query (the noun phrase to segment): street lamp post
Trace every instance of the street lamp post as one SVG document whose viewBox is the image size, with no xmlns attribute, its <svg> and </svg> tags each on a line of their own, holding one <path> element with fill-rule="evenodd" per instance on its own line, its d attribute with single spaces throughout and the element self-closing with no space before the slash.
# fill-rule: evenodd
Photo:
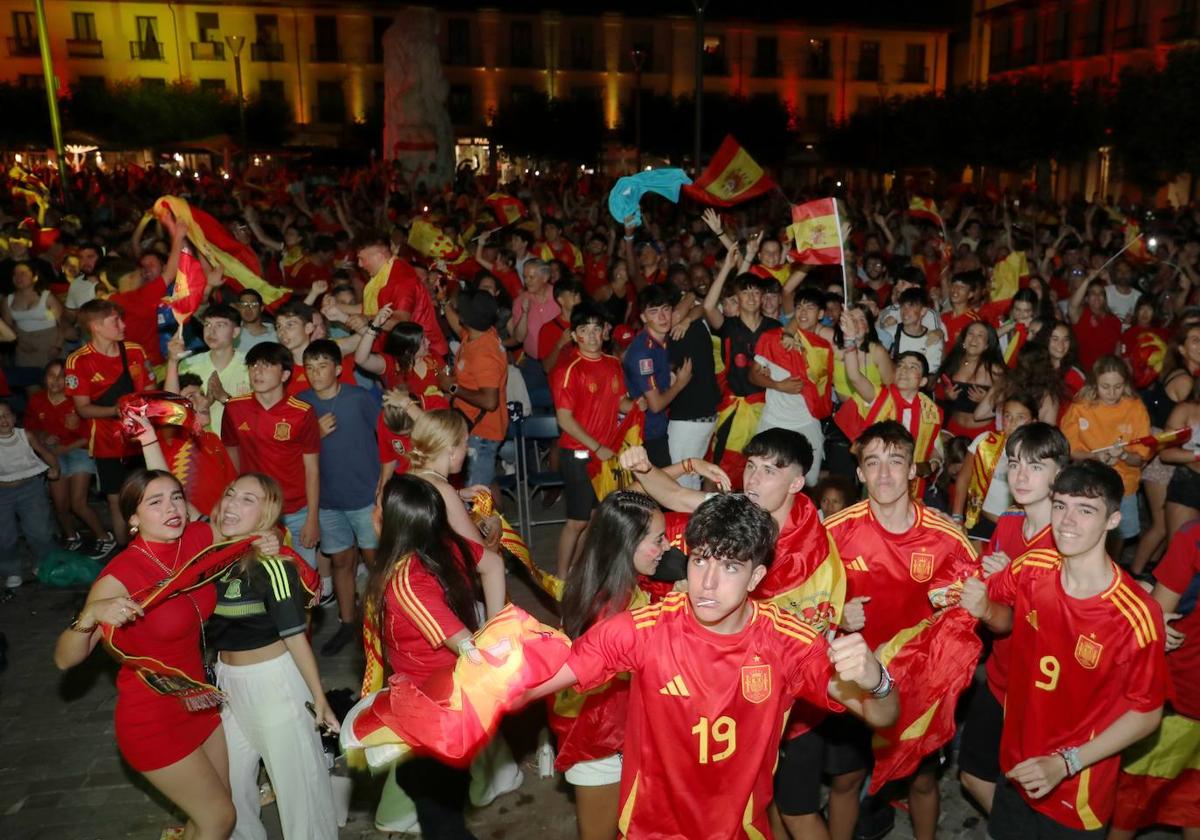
<svg viewBox="0 0 1200 840">
<path fill-rule="evenodd" d="M 698 174 L 701 169 L 701 136 L 702 114 L 703 76 L 704 29 L 704 13 L 709 0 L 693 0 L 693 5 L 696 13 L 695 36 L 694 98 L 694 168 Z"/>
<path fill-rule="evenodd" d="M 63 134 L 57 102 L 57 85 L 54 72 L 46 19 L 44 0 L 35 0 L 35 11 L 40 55 L 43 69 L 44 83 L 46 91 L 52 136 L 65 203 L 69 194 L 69 182 L 64 151 Z"/>
<path fill-rule="evenodd" d="M 635 46 L 631 51 L 631 59 L 635 72 L 634 111 L 636 162 L 636 171 L 642 171 L 642 151 L 641 147 L 642 139 L 641 93 L 642 85 L 642 72 L 646 55 L 642 49 Z"/>
<path fill-rule="evenodd" d="M 240 55 L 244 48 L 246 39 L 241 35 L 226 35 L 225 40 L 233 54 L 239 117 L 240 144 L 244 154 L 246 147 L 245 101 L 243 90 L 243 84 Z"/>
</svg>

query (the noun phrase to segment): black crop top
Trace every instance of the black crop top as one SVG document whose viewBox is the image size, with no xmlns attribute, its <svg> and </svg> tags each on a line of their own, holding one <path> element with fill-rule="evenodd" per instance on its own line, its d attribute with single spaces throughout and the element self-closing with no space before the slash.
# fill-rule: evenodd
<svg viewBox="0 0 1200 840">
<path fill-rule="evenodd" d="M 257 649 L 289 636 L 304 632 L 307 627 L 305 607 L 309 596 L 293 563 L 284 557 L 259 558 L 245 573 L 237 564 L 216 581 L 218 599 L 216 608 L 206 627 L 207 643 L 216 651 L 240 651 Z"/>
</svg>

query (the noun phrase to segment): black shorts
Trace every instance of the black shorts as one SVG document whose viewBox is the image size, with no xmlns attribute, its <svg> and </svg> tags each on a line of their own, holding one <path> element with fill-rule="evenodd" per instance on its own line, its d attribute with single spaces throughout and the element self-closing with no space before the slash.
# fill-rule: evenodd
<svg viewBox="0 0 1200 840">
<path fill-rule="evenodd" d="M 1168 484 L 1166 499 L 1168 503 L 1174 503 L 1200 511 L 1200 473 L 1184 465 L 1178 465 L 1175 470 Z"/>
<path fill-rule="evenodd" d="M 139 454 L 120 458 L 95 458 L 101 493 L 106 496 L 117 495 L 126 478 L 135 471 L 145 467 L 143 457 Z"/>
<path fill-rule="evenodd" d="M 1065 826 L 1033 809 L 1007 779 L 1001 776 L 998 781 L 987 829 L 990 840 L 1100 840 L 1106 836 L 1107 828 L 1101 828 L 1090 830 L 1076 829 Z"/>
<path fill-rule="evenodd" d="M 873 754 L 871 749 L 872 733 L 869 727 L 861 720 L 849 714 L 830 715 L 816 729 L 825 740 L 825 772 L 831 775 L 840 775 L 867 770 L 873 766 Z"/>
<path fill-rule="evenodd" d="M 590 458 L 582 458 L 576 457 L 577 450 L 562 448 L 561 453 L 560 468 L 564 481 L 564 494 L 566 517 L 570 520 L 586 522 L 590 520 L 591 513 L 598 501 L 587 468 Z M 585 450 L 578 450 L 587 454 Z"/>
<path fill-rule="evenodd" d="M 1003 721 L 1003 707 L 985 683 L 977 683 L 966 714 L 958 755 L 958 766 L 961 771 L 987 782 L 996 782 L 1001 774 L 998 757 Z"/>
<path fill-rule="evenodd" d="M 781 747 L 779 760 L 774 779 L 774 798 L 779 811 L 786 816 L 801 816 L 820 812 L 822 776 L 825 761 L 826 743 L 818 727 L 795 738 L 785 741 Z"/>
</svg>

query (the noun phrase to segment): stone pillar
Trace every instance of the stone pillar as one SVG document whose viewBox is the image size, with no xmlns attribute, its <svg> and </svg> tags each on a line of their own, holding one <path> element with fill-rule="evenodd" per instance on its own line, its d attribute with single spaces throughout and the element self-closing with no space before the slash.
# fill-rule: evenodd
<svg viewBox="0 0 1200 840">
<path fill-rule="evenodd" d="M 449 87 L 442 70 L 437 38 L 437 19 L 434 9 L 427 7 L 408 7 L 399 14 L 383 37 L 383 52 L 385 95 L 383 151 L 385 159 L 398 161 L 409 177 L 430 186 L 440 186 L 452 180 L 454 168 L 454 132 L 446 106 Z"/>
</svg>

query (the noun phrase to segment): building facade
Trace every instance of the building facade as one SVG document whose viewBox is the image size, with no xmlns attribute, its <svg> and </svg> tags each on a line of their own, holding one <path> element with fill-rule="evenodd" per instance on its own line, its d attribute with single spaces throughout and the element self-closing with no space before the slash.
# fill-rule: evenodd
<svg viewBox="0 0 1200 840">
<path fill-rule="evenodd" d="M 382 35 L 404 6 L 385 3 L 321 3 L 123 2 L 119 0 L 45 0 L 49 38 L 58 83 L 83 96 L 96 86 L 132 81 L 155 85 L 186 81 L 202 87 L 235 92 L 235 50 L 240 58 L 244 95 L 274 97 L 289 103 L 298 125 L 331 126 L 365 119 L 383 100 Z M 590 12 L 551 11 L 520 13 L 494 7 L 439 9 L 439 47 L 450 88 L 449 109 L 459 134 L 479 134 L 497 109 L 514 98 L 535 94 L 594 99 L 610 128 L 617 126 L 621 107 L 633 98 L 635 89 L 673 95 L 691 94 L 694 89 L 695 23 L 689 16 L 643 18 L 607 11 L 599 4 Z M 748 97 L 773 96 L 783 100 L 801 127 L 815 128 L 891 97 L 942 91 L 947 83 L 948 30 L 923 31 L 852 25 L 808 25 L 798 20 L 760 23 L 720 18 L 706 22 L 703 56 L 705 93 Z M 28 85 L 43 84 L 32 0 L 0 0 L 0 27 L 7 27 L 6 49 L 0 57 L 0 79 Z"/>
</svg>

